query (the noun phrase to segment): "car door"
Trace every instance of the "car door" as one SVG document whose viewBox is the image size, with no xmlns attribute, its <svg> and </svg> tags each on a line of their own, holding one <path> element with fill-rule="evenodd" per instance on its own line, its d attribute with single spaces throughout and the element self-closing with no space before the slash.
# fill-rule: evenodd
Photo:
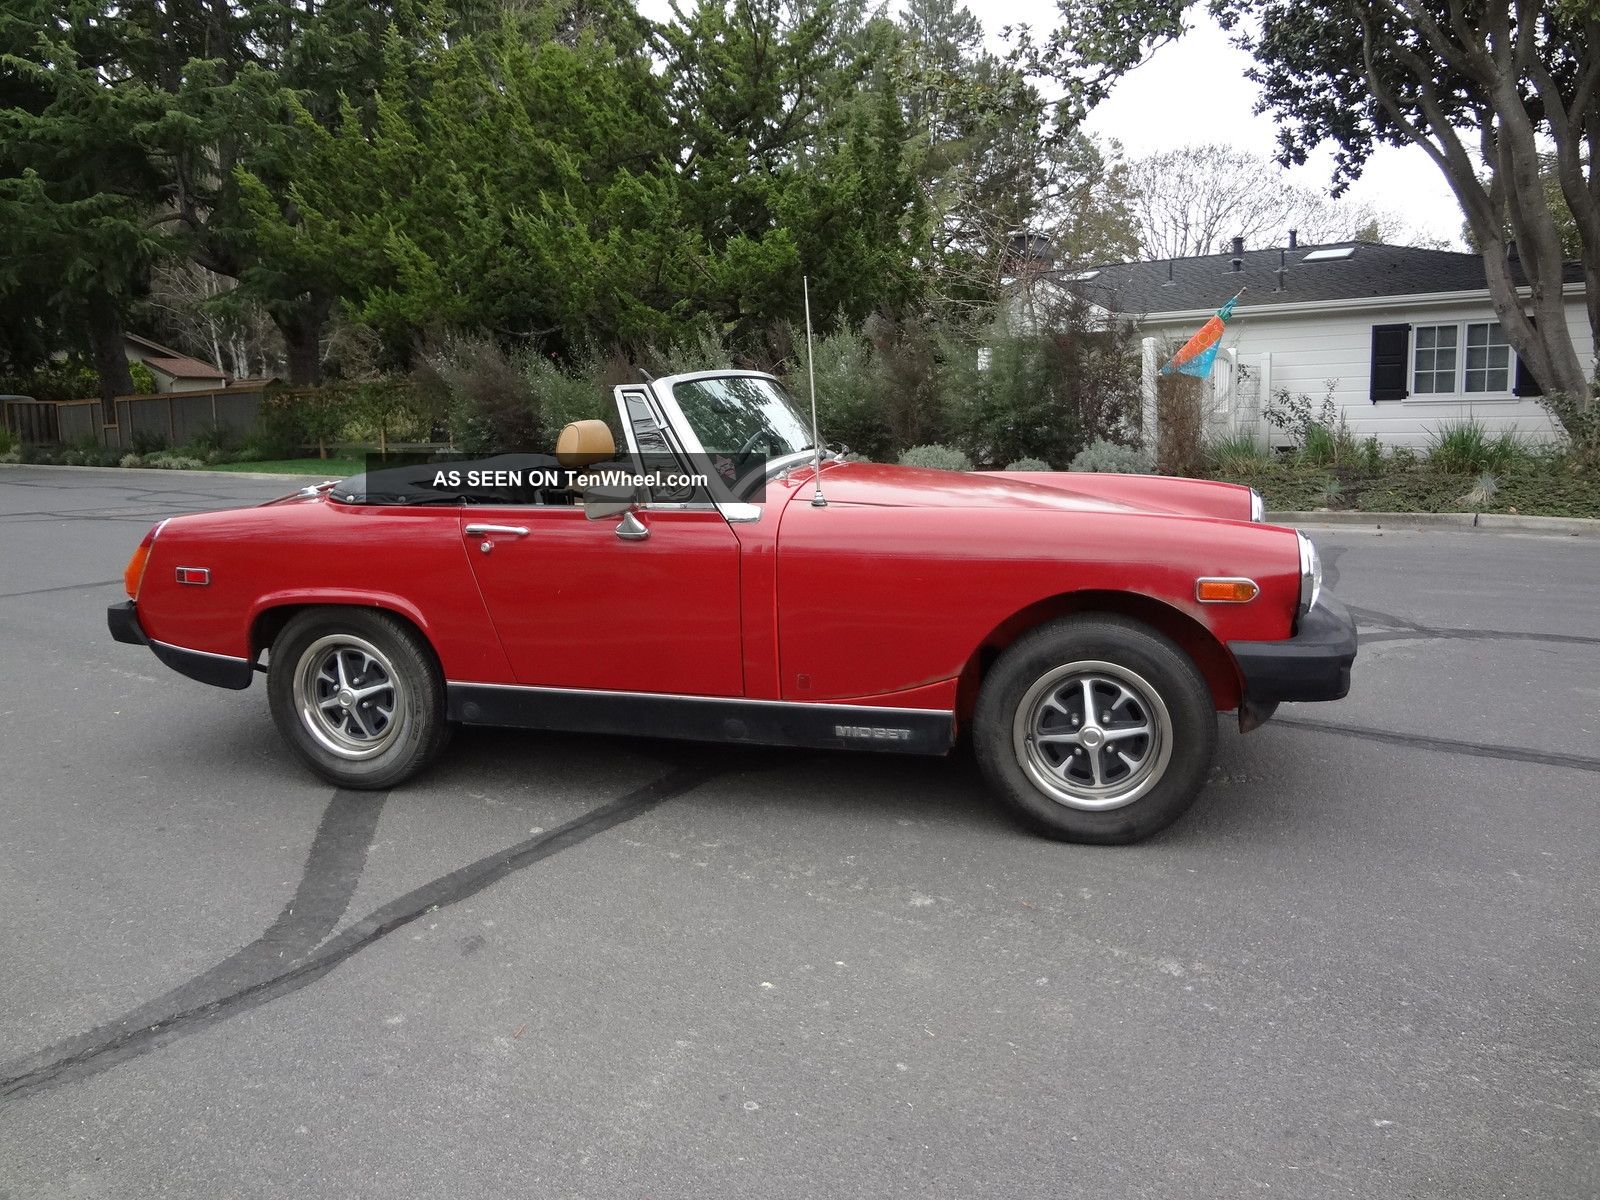
<svg viewBox="0 0 1600 1200">
<path fill-rule="evenodd" d="M 461 528 L 480 589 L 519 685 L 731 697 L 742 695 L 739 542 L 723 516 L 712 506 L 645 504 L 624 516 L 587 520 L 581 505 L 472 506 L 462 509 Z"/>
</svg>

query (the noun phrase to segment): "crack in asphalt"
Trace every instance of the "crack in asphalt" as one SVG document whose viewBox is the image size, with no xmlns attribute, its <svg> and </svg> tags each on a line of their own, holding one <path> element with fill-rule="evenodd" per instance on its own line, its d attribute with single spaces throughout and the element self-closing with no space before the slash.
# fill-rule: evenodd
<svg viewBox="0 0 1600 1200">
<path fill-rule="evenodd" d="M 648 812 L 662 802 L 695 789 L 722 772 L 710 767 L 680 767 L 552 830 L 524 840 L 431 881 L 370 912 L 324 943 L 342 915 L 364 868 L 367 851 L 388 793 L 337 792 L 330 802 L 316 836 L 297 895 L 262 936 L 201 975 L 113 1021 L 0 1067 L 0 1101 L 60 1083 L 85 1078 L 313 983 L 362 950 L 422 916 L 474 896 L 501 879 Z"/>
<path fill-rule="evenodd" d="M 1350 726 L 1295 717 L 1275 716 L 1271 724 L 1313 731 L 1360 738 L 1453 754 L 1508 760 L 1594 772 L 1600 772 L 1600 758 L 1531 750 L 1518 747 L 1464 741 L 1372 728 Z"/>
</svg>

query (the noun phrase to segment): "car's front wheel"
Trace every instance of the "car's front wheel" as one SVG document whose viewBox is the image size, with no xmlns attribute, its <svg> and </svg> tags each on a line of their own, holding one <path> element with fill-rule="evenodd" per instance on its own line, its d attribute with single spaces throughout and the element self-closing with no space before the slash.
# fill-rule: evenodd
<svg viewBox="0 0 1600 1200">
<path fill-rule="evenodd" d="M 1107 844 L 1138 841 L 1167 826 L 1187 809 L 1203 785 L 1216 747 L 1216 714 L 1209 687 L 1194 663 L 1170 640 L 1139 622 L 1112 616 L 1074 616 L 1051 622 L 1025 634 L 1002 654 L 984 680 L 974 718 L 974 746 L 981 770 L 1018 818 L 1035 831 L 1057 839 Z"/>
<path fill-rule="evenodd" d="M 384 612 L 351 607 L 309 609 L 294 616 L 283 628 L 271 647 L 268 692 L 273 717 L 284 739 L 317 774 L 339 786 L 361 789 L 386 789 L 417 773 L 435 757 L 448 738 L 442 677 L 430 648 L 407 624 Z"/>
</svg>

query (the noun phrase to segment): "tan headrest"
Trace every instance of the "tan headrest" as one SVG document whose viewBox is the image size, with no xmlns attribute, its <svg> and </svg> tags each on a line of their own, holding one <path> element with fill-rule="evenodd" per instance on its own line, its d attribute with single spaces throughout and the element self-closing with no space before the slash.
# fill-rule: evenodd
<svg viewBox="0 0 1600 1200">
<path fill-rule="evenodd" d="M 615 442 L 609 427 L 604 420 L 590 419 L 568 423 L 560 432 L 555 449 L 555 457 L 564 468 L 578 469 L 615 457 Z"/>
</svg>

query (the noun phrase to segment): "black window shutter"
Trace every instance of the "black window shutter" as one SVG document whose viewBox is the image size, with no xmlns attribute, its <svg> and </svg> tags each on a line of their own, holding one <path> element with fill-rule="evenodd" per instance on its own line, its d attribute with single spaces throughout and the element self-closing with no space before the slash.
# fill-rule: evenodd
<svg viewBox="0 0 1600 1200">
<path fill-rule="evenodd" d="M 1408 396 L 1409 347 L 1411 326 L 1407 323 L 1372 326 L 1370 397 L 1372 402 L 1403 399 Z"/>
<path fill-rule="evenodd" d="M 1513 395 L 1520 397 L 1536 397 L 1542 395 L 1542 390 L 1519 354 L 1517 357 L 1516 370 L 1513 387 Z M 1537 324 L 1530 316 L 1530 322 L 1536 330 Z"/>
<path fill-rule="evenodd" d="M 1517 357 L 1513 394 L 1519 397 L 1536 397 L 1542 394 L 1542 390 L 1520 356 Z"/>
</svg>

